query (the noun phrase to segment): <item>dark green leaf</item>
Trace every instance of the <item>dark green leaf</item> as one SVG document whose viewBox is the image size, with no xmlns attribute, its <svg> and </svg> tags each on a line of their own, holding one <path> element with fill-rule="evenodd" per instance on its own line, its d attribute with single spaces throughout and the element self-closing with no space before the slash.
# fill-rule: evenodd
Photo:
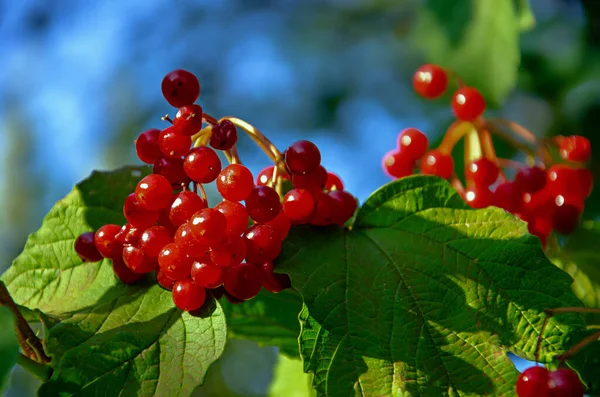
<svg viewBox="0 0 600 397">
<path fill-rule="evenodd" d="M 277 265 L 280 270 L 291 275 L 294 287 L 303 295 L 305 307 L 300 317 L 302 325 L 300 348 L 306 370 L 315 374 L 314 382 L 320 395 L 333 396 L 368 395 L 512 395 L 518 373 L 505 354 L 509 351 L 531 360 L 544 315 L 543 308 L 582 305 L 569 289 L 571 278 L 546 259 L 536 238 L 528 234 L 526 224 L 498 209 L 470 210 L 447 182 L 434 177 L 414 176 L 390 183 L 372 194 L 360 210 L 352 230 L 329 229 L 306 227 L 292 230 Z M 570 342 L 570 331 L 582 329 L 584 323 L 578 315 L 569 315 L 551 318 L 544 336 L 542 361 L 549 361 Z"/>
<path fill-rule="evenodd" d="M 463 36 L 472 16 L 472 4 L 471 0 L 456 0 L 452 1 L 442 0 L 428 0 L 426 4 L 427 9 L 436 19 L 437 24 L 443 29 L 448 39 L 451 46 L 457 46 L 463 38 Z"/>
<path fill-rule="evenodd" d="M 14 317 L 8 309 L 0 305 L 0 392 L 3 390 L 9 374 L 15 364 L 19 351 L 19 347 L 15 332 L 15 322 Z"/>
</svg>

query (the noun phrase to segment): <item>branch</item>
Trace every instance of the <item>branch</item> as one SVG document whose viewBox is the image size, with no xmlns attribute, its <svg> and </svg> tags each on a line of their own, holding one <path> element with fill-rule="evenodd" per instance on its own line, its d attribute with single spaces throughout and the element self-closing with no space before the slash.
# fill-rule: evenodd
<svg viewBox="0 0 600 397">
<path fill-rule="evenodd" d="M 30 373 L 43 382 L 45 382 L 49 380 L 52 374 L 52 368 L 47 364 L 37 362 L 29 358 L 22 354 L 18 354 L 16 363 L 24 369 Z"/>
</svg>

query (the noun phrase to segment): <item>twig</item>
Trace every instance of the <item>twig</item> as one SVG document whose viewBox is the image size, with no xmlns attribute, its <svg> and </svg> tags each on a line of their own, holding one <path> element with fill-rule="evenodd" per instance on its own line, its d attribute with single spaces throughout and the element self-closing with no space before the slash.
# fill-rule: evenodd
<svg viewBox="0 0 600 397">
<path fill-rule="evenodd" d="M 17 364 L 43 382 L 45 382 L 49 380 L 52 374 L 52 368 L 47 364 L 37 362 L 29 358 L 22 354 L 17 355 Z"/>
</svg>

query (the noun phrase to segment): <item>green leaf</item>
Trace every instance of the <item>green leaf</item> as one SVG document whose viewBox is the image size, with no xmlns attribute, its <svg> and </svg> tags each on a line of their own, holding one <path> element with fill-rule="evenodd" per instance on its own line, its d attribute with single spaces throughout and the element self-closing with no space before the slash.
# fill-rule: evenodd
<svg viewBox="0 0 600 397">
<path fill-rule="evenodd" d="M 303 372 L 303 368 L 302 361 L 289 358 L 281 354 L 274 369 L 274 377 L 269 389 L 268 397 L 309 397 L 316 396 L 315 390 L 311 388 L 311 376 Z"/>
<path fill-rule="evenodd" d="M 451 46 L 457 46 L 460 42 L 463 36 L 472 16 L 472 7 L 471 0 L 455 0 L 451 1 L 443 0 L 427 0 L 426 5 L 427 9 L 436 19 L 437 24 L 444 30 L 445 34 L 448 39 Z"/>
<path fill-rule="evenodd" d="M 47 348 L 55 363 L 55 370 L 51 379 L 40 388 L 39 396 L 97 395 L 110 396 L 126 395 L 131 396 L 188 396 L 203 380 L 208 368 L 223 352 L 226 340 L 225 317 L 215 300 L 210 301 L 212 307 L 204 313 L 204 317 L 195 317 L 174 307 L 170 292 L 155 285 L 149 288 L 138 287 L 131 288 L 115 300 L 78 310 L 50 328 L 47 340 Z"/>
<path fill-rule="evenodd" d="M 499 209 L 470 210 L 447 182 L 434 177 L 414 176 L 390 183 L 373 193 L 360 210 L 352 229 L 306 227 L 294 229 L 289 235 L 277 265 L 279 270 L 290 274 L 294 287 L 303 295 L 305 307 L 301 315 L 300 348 L 305 370 L 314 373 L 314 383 L 321 396 L 376 395 L 514 395 L 514 386 L 518 373 L 506 355 L 509 351 L 531 360 L 546 308 L 582 305 L 569 289 L 571 278 L 547 260 L 537 239 L 527 233 L 526 224 Z M 583 329 L 583 322 L 580 316 L 569 314 L 551 318 L 543 337 L 542 361 L 549 361 L 569 343 L 571 331 Z"/>
<path fill-rule="evenodd" d="M 0 306 L 0 393 L 4 388 L 10 372 L 15 364 L 19 351 L 19 347 L 15 332 L 15 319 L 11 312 L 6 307 Z"/>
<path fill-rule="evenodd" d="M 429 7 L 422 8 L 413 31 L 413 36 L 416 47 L 424 52 L 428 62 L 437 63 L 458 73 L 466 83 L 481 90 L 490 105 L 500 105 L 516 85 L 520 60 L 519 37 L 519 20 L 512 0 L 497 0 L 491 1 L 469 0 L 472 17 L 467 25 L 464 20 L 464 11 L 458 19 L 451 14 L 445 15 L 447 21 L 440 26 L 439 20 Z M 464 24 L 463 40 L 457 46 L 454 42 L 455 38 L 448 34 L 446 26 Z M 462 4 L 461 9 L 467 6 Z"/>
<path fill-rule="evenodd" d="M 277 346 L 283 354 L 292 357 L 299 357 L 298 338 L 300 331 L 298 315 L 302 307 L 301 297 L 295 292 L 291 290 L 285 290 L 277 294 L 271 293 L 263 290 L 258 296 L 246 302 L 234 305 L 226 301 L 222 302 L 228 325 L 229 337 L 235 339 L 248 339 L 256 342 L 261 346 Z"/>
<path fill-rule="evenodd" d="M 531 8 L 530 0 L 515 0 L 515 8 L 517 12 L 518 26 L 521 31 L 526 31 L 530 30 L 534 28 L 536 23 L 535 17 Z"/>
</svg>

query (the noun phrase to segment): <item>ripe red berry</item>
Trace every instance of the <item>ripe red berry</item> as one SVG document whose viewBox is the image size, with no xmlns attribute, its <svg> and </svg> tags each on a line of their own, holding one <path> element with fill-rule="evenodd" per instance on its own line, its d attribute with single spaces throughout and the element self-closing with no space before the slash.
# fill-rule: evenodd
<svg viewBox="0 0 600 397">
<path fill-rule="evenodd" d="M 245 206 L 238 202 L 225 200 L 214 207 L 214 208 L 223 214 L 226 220 L 226 232 L 227 236 L 241 235 L 246 229 L 248 227 L 249 219 L 248 213 Z"/>
<path fill-rule="evenodd" d="M 133 245 L 137 246 L 140 238 L 144 230 L 144 229 L 137 228 L 127 222 L 115 236 L 115 239 L 122 244 Z"/>
<path fill-rule="evenodd" d="M 145 274 L 155 270 L 158 266 L 156 261 L 146 257 L 142 249 L 132 246 L 124 246 L 122 254 L 123 260 L 129 269 L 135 273 Z"/>
<path fill-rule="evenodd" d="M 560 156 L 564 159 L 579 162 L 586 162 L 591 157 L 591 145 L 589 139 L 583 136 L 573 135 L 575 136 L 558 137 L 559 149 Z"/>
<path fill-rule="evenodd" d="M 332 216 L 332 223 L 339 225 L 344 225 L 354 214 L 357 208 L 357 203 L 355 198 L 349 193 L 345 191 L 341 190 L 338 190 L 327 193 L 334 201 L 334 210 Z"/>
<path fill-rule="evenodd" d="M 288 275 L 282 274 L 274 273 L 274 267 L 271 261 L 266 263 L 262 264 L 261 268 L 263 272 L 263 287 L 267 290 L 273 293 L 278 293 L 283 290 L 291 287 L 291 281 Z"/>
<path fill-rule="evenodd" d="M 492 205 L 493 199 L 493 195 L 487 186 L 475 186 L 470 188 L 466 189 L 464 196 L 465 201 L 473 208 L 478 209 L 485 208 Z"/>
<path fill-rule="evenodd" d="M 275 167 L 274 164 L 270 166 L 266 167 L 258 173 L 256 180 L 256 185 L 259 186 L 268 185 L 272 180 Z M 283 173 L 279 170 L 277 175 L 284 181 L 290 180 L 290 176 L 287 172 Z"/>
<path fill-rule="evenodd" d="M 436 149 L 428 152 L 422 158 L 420 164 L 421 173 L 427 175 L 435 175 L 448 180 L 454 173 L 454 163 L 453 159 L 450 155 L 443 153 Z"/>
<path fill-rule="evenodd" d="M 519 397 L 548 397 L 548 376 L 549 372 L 546 368 L 539 366 L 534 366 L 527 369 L 520 374 L 516 384 L 516 392 Z"/>
<path fill-rule="evenodd" d="M 240 236 L 231 236 L 226 240 L 216 245 L 212 246 L 210 253 L 210 259 L 214 265 L 224 267 L 231 267 L 240 264 L 246 256 L 247 250 L 245 240 Z"/>
<path fill-rule="evenodd" d="M 315 170 L 309 173 L 304 174 L 300 175 L 296 174 L 292 176 L 292 184 L 294 188 L 309 190 L 312 194 L 317 194 L 322 192 L 325 188 L 328 176 L 326 169 L 323 166 L 319 165 Z"/>
<path fill-rule="evenodd" d="M 160 157 L 155 163 L 153 169 L 153 173 L 160 175 L 164 177 L 174 186 L 181 186 L 182 184 L 187 185 L 190 179 L 189 178 L 184 171 L 183 165 L 184 163 L 183 159 L 179 158 L 172 158 Z"/>
<path fill-rule="evenodd" d="M 177 281 L 174 285 L 172 291 L 172 297 L 175 304 L 180 310 L 187 311 L 193 311 L 199 309 L 204 303 L 206 299 L 206 292 L 204 288 L 195 284 L 190 277 Z"/>
<path fill-rule="evenodd" d="M 199 211 L 194 214 L 190 221 L 190 229 L 194 238 L 199 242 L 205 245 L 210 246 L 220 243 L 226 237 L 226 219 L 224 215 L 216 209 L 212 208 L 207 208 Z"/>
<path fill-rule="evenodd" d="M 139 247 L 143 250 L 145 255 L 149 258 L 157 258 L 162 248 L 173 241 L 171 234 L 168 229 L 162 226 L 153 226 L 143 231 L 139 241 Z"/>
<path fill-rule="evenodd" d="M 183 253 L 187 256 L 195 259 L 200 258 L 209 254 L 209 247 L 206 245 L 199 242 L 194 238 L 190 227 L 190 223 L 186 222 L 180 226 L 176 231 L 174 237 L 174 241 Z"/>
<path fill-rule="evenodd" d="M 246 257 L 246 261 L 250 263 L 257 264 L 273 261 L 281 252 L 282 244 L 281 238 L 273 228 L 267 225 L 260 224 L 249 227 L 244 234 L 247 250 Z"/>
<path fill-rule="evenodd" d="M 495 183 L 499 175 L 499 167 L 492 161 L 486 158 L 481 158 L 474 161 L 467 165 L 465 169 L 465 176 L 468 181 L 472 181 L 475 185 L 485 187 L 489 186 Z"/>
<path fill-rule="evenodd" d="M 115 239 L 117 234 L 121 229 L 121 226 L 114 224 L 106 224 L 99 228 L 94 235 L 94 243 L 99 253 L 105 258 L 113 259 L 117 258 L 121 258 L 122 249 L 123 245 Z"/>
<path fill-rule="evenodd" d="M 283 211 L 288 218 L 293 222 L 298 224 L 307 222 L 310 218 L 315 210 L 315 206 L 316 204 L 312 194 L 308 191 L 303 189 L 292 189 L 284 196 L 283 205 Z"/>
<path fill-rule="evenodd" d="M 237 141 L 238 137 L 236 128 L 234 124 L 229 120 L 226 119 L 221 121 L 217 124 L 213 125 L 210 139 L 209 143 L 212 148 L 219 150 L 230 150 Z"/>
<path fill-rule="evenodd" d="M 528 225 L 528 229 L 529 233 L 539 238 L 543 246 L 545 247 L 548 238 L 552 232 L 553 224 L 551 218 L 544 216 L 536 216 L 527 218 Z"/>
<path fill-rule="evenodd" d="M 415 164 L 415 162 L 404 157 L 403 153 L 397 150 L 393 150 L 386 153 L 382 159 L 382 168 L 385 174 L 393 178 L 397 179 L 412 175 Z"/>
<path fill-rule="evenodd" d="M 120 256 L 112 259 L 112 268 L 115 275 L 121 282 L 128 285 L 133 284 L 141 280 L 144 276 L 144 274 L 136 273 L 129 269 L 125 264 L 122 258 Z"/>
<path fill-rule="evenodd" d="M 434 99 L 439 97 L 446 91 L 448 84 L 448 77 L 446 71 L 438 65 L 426 64 L 420 67 L 415 73 L 413 77 L 413 87 L 416 93 L 421 96 L 428 99 Z"/>
<path fill-rule="evenodd" d="M 216 185 L 219 192 L 224 199 L 232 201 L 243 201 L 248 197 L 254 185 L 253 175 L 248 168 L 240 164 L 231 164 L 223 169 L 219 174 L 217 178 Z"/>
<path fill-rule="evenodd" d="M 556 207 L 551 215 L 553 227 L 558 233 L 565 235 L 573 233 L 577 227 L 584 207 L 583 199 L 582 197 L 575 195 L 562 194 L 554 196 L 554 203 Z"/>
<path fill-rule="evenodd" d="M 407 128 L 399 133 L 397 144 L 398 150 L 402 153 L 402 157 L 408 162 L 414 162 L 420 158 L 426 153 L 429 144 L 428 139 L 421 131 L 415 128 Z"/>
<path fill-rule="evenodd" d="M 286 238 L 290 230 L 292 225 L 289 219 L 282 210 L 281 210 L 273 220 L 263 223 L 272 227 L 277 233 L 280 237 L 282 241 Z"/>
<path fill-rule="evenodd" d="M 187 154 L 191 145 L 191 137 L 177 133 L 172 125 L 160 132 L 159 139 L 159 147 L 163 156 L 171 158 L 179 158 Z"/>
<path fill-rule="evenodd" d="M 161 86 L 163 96 L 164 96 L 168 103 L 177 108 L 187 105 L 191 105 L 198 99 L 200 92 L 200 85 L 196 76 L 192 73 L 184 70 L 178 69 L 169 73 L 163 78 Z"/>
<path fill-rule="evenodd" d="M 227 270 L 223 284 L 226 292 L 243 301 L 255 297 L 260 291 L 262 287 L 262 282 L 263 274 L 262 270 L 255 266 L 246 263 L 242 263 Z"/>
<path fill-rule="evenodd" d="M 577 178 L 580 183 L 580 190 L 583 198 L 587 198 L 591 195 L 593 188 L 593 184 L 594 180 L 592 172 L 586 168 L 577 168 Z"/>
<path fill-rule="evenodd" d="M 198 105 L 187 105 L 179 108 L 177 113 L 173 121 L 173 126 L 176 133 L 185 136 L 192 136 L 199 132 L 202 128 L 203 120 L 202 122 L 203 112 L 202 107 Z"/>
<path fill-rule="evenodd" d="M 95 232 L 85 232 L 78 236 L 74 243 L 74 247 L 75 251 L 80 258 L 85 262 L 97 262 L 103 259 L 103 257 L 96 247 L 94 240 L 95 238 Z"/>
<path fill-rule="evenodd" d="M 309 222 L 311 225 L 320 226 L 325 226 L 330 225 L 334 223 L 334 218 L 336 201 L 329 195 L 324 193 L 319 194 L 314 196 L 315 200 L 315 210 L 310 219 Z"/>
<path fill-rule="evenodd" d="M 462 87 L 455 92 L 452 99 L 452 110 L 457 118 L 464 121 L 473 121 L 478 118 L 484 113 L 486 106 L 485 99 L 478 90 L 472 87 Z"/>
<path fill-rule="evenodd" d="M 583 397 L 584 393 L 584 387 L 576 372 L 567 368 L 560 368 L 555 371 L 550 372 L 548 375 L 547 387 L 549 392 L 549 397 Z M 537 393 L 536 397 L 540 395 Z"/>
<path fill-rule="evenodd" d="M 327 174 L 327 178 L 325 186 L 326 191 L 337 190 L 344 190 L 344 185 L 340 177 L 334 173 L 328 172 Z"/>
<path fill-rule="evenodd" d="M 537 166 L 529 167 L 522 169 L 516 174 L 514 182 L 516 188 L 520 191 L 524 193 L 533 193 L 537 192 L 541 190 L 545 187 L 546 183 L 546 172 L 541 168 Z"/>
<path fill-rule="evenodd" d="M 135 193 L 131 193 L 126 199 L 123 208 L 123 212 L 127 222 L 137 228 L 144 229 L 151 226 L 157 224 L 159 217 L 159 213 L 156 211 L 149 211 L 145 209 L 140 205 L 135 197 Z"/>
<path fill-rule="evenodd" d="M 169 219 L 171 224 L 176 228 L 186 222 L 198 211 L 204 208 L 207 208 L 207 203 L 197 194 L 188 190 L 184 190 L 176 195 L 174 200 L 171 205 L 169 211 Z"/>
<path fill-rule="evenodd" d="M 245 201 L 247 210 L 250 217 L 257 222 L 267 222 L 273 219 L 281 209 L 280 197 L 274 189 L 268 186 L 257 186 L 252 189 Z"/>
<path fill-rule="evenodd" d="M 158 264 L 162 272 L 164 272 L 167 277 L 174 280 L 181 280 L 190 276 L 193 259 L 186 256 L 184 252 L 174 243 L 170 243 L 163 247 L 158 256 Z"/>
<path fill-rule="evenodd" d="M 319 150 L 315 144 L 306 140 L 301 140 L 295 142 L 286 149 L 285 156 L 285 161 L 287 166 L 291 173 L 296 174 L 303 174 L 312 172 L 321 164 L 321 155 Z"/>
<path fill-rule="evenodd" d="M 196 285 L 206 288 L 214 289 L 223 284 L 225 273 L 225 271 L 223 267 L 216 266 L 209 261 L 204 260 L 202 261 L 195 261 L 192 266 L 191 277 Z"/>
<path fill-rule="evenodd" d="M 583 199 L 591 192 L 590 181 L 590 177 L 583 174 L 588 174 L 582 169 L 573 168 L 563 164 L 557 164 L 550 168 L 547 173 L 547 186 L 550 191 L 556 194 L 562 194 L 567 193 L 575 195 Z"/>
<path fill-rule="evenodd" d="M 141 133 L 138 137 L 135 142 L 136 149 L 136 153 L 139 159 L 143 162 L 149 164 L 154 164 L 162 155 L 158 143 L 159 136 L 161 131 L 157 129 L 150 129 Z"/>
<path fill-rule="evenodd" d="M 160 286 L 168 290 L 172 290 L 174 285 L 176 281 L 169 278 L 159 269 L 161 268 L 157 268 L 155 272 L 155 276 L 157 281 Z"/>
<path fill-rule="evenodd" d="M 188 177 L 198 183 L 212 183 L 217 177 L 221 170 L 221 162 L 218 156 L 214 150 L 207 147 L 202 146 L 193 149 L 185 156 L 183 167 L 185 172 Z"/>
<path fill-rule="evenodd" d="M 522 196 L 523 198 L 523 193 L 511 182 L 504 182 L 496 187 L 493 196 L 492 204 L 497 207 L 501 208 L 509 212 L 514 213 L 519 212 L 523 203 Z"/>
<path fill-rule="evenodd" d="M 173 196 L 171 183 L 164 177 L 160 175 L 152 174 L 143 178 L 137 185 L 135 189 L 135 198 L 141 207 L 149 211 L 157 211 L 168 207 L 172 200 Z"/>
</svg>

